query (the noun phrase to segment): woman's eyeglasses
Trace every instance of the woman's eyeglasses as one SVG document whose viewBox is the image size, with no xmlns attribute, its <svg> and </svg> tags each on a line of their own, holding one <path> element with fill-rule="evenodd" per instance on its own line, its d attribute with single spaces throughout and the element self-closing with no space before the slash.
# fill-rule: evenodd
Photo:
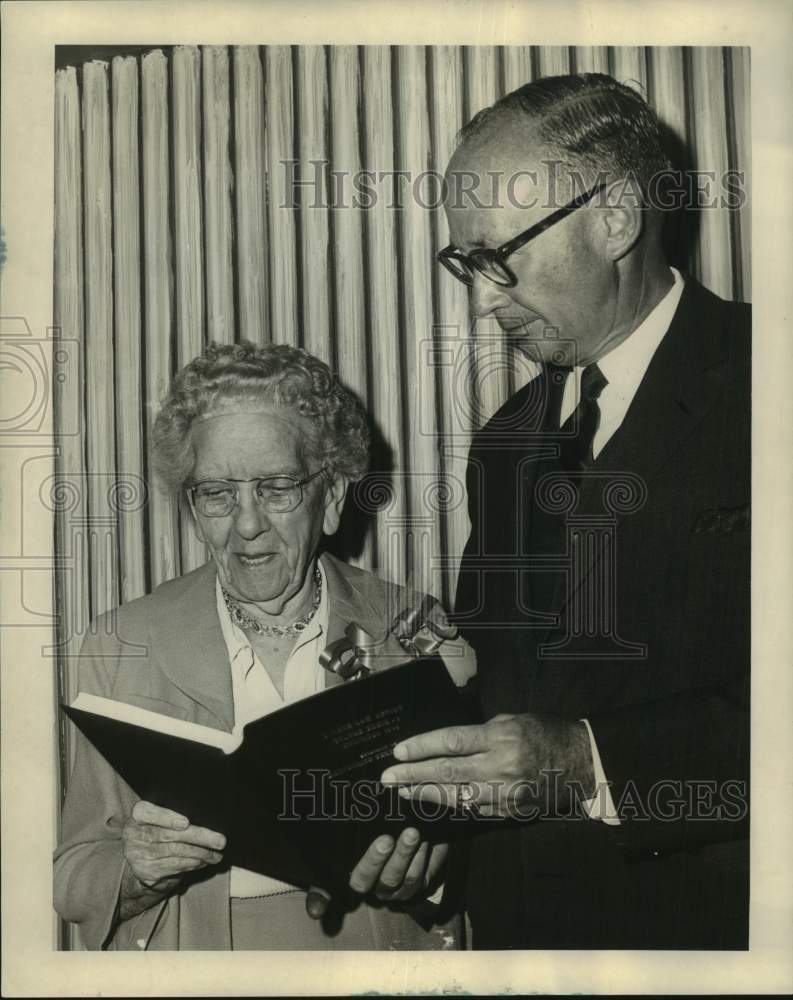
<svg viewBox="0 0 793 1000">
<path fill-rule="evenodd" d="M 269 513 L 288 513 L 299 507 L 303 500 L 303 487 L 327 470 L 325 465 L 315 473 L 301 480 L 291 476 L 283 475 L 253 479 L 210 479 L 187 484 L 186 492 L 195 511 L 204 517 L 220 517 L 227 516 L 233 512 L 239 501 L 239 484 L 255 483 L 254 495 L 258 503 Z"/>
</svg>

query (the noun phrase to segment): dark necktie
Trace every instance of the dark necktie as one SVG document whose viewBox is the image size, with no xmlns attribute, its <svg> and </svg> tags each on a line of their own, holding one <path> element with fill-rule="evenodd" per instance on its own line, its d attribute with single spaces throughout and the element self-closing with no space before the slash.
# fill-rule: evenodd
<svg viewBox="0 0 793 1000">
<path fill-rule="evenodd" d="M 579 404 L 560 429 L 564 436 L 560 440 L 561 448 L 560 461 L 564 469 L 574 476 L 589 467 L 593 461 L 593 442 L 600 420 L 600 410 L 597 400 L 608 381 L 594 362 L 583 370 L 581 381 L 581 394 Z"/>
</svg>

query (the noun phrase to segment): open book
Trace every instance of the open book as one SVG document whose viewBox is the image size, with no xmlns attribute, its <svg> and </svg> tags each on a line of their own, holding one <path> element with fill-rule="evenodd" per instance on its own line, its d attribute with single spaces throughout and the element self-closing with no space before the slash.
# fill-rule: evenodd
<svg viewBox="0 0 793 1000">
<path fill-rule="evenodd" d="M 472 720 L 472 710 L 460 694 L 440 657 L 421 658 L 327 689 L 252 722 L 239 733 L 229 733 L 166 716 L 128 704 L 81 692 L 64 711 L 139 797 L 184 814 L 192 822 L 226 834 L 225 861 L 301 886 L 315 884 L 339 890 L 371 842 L 384 831 L 396 836 L 406 825 L 415 825 L 432 841 L 448 837 L 453 819 L 446 810 L 415 806 L 379 783 L 379 776 L 393 759 L 393 745 L 414 734 Z"/>
</svg>

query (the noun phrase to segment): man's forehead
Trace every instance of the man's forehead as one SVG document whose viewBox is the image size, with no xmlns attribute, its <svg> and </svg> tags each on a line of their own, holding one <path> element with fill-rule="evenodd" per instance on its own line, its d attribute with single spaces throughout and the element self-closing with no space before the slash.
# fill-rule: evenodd
<svg viewBox="0 0 793 1000">
<path fill-rule="evenodd" d="M 446 170 L 446 191 L 445 206 L 448 212 L 478 210 L 491 211 L 536 211 L 539 217 L 556 203 L 566 184 L 567 172 L 555 155 L 530 128 L 510 128 L 506 122 L 502 130 L 490 129 L 483 135 L 466 140 L 455 152 Z"/>
</svg>

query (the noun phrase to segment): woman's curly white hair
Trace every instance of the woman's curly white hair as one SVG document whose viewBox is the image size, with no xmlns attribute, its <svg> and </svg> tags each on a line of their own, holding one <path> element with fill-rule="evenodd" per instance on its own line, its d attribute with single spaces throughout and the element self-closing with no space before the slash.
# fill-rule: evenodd
<svg viewBox="0 0 793 1000">
<path fill-rule="evenodd" d="M 284 345 L 257 346 L 247 341 L 233 345 L 211 344 L 174 377 L 153 427 L 153 453 L 155 468 L 165 487 L 172 493 L 178 493 L 190 476 L 195 463 L 191 429 L 194 421 L 218 414 L 240 411 L 252 412 L 269 407 L 291 408 L 305 419 L 311 429 L 306 442 L 308 454 L 324 463 L 331 475 L 341 474 L 353 481 L 362 478 L 368 466 L 370 433 L 366 412 L 357 397 L 343 386 L 325 363 L 304 350 Z"/>
</svg>

